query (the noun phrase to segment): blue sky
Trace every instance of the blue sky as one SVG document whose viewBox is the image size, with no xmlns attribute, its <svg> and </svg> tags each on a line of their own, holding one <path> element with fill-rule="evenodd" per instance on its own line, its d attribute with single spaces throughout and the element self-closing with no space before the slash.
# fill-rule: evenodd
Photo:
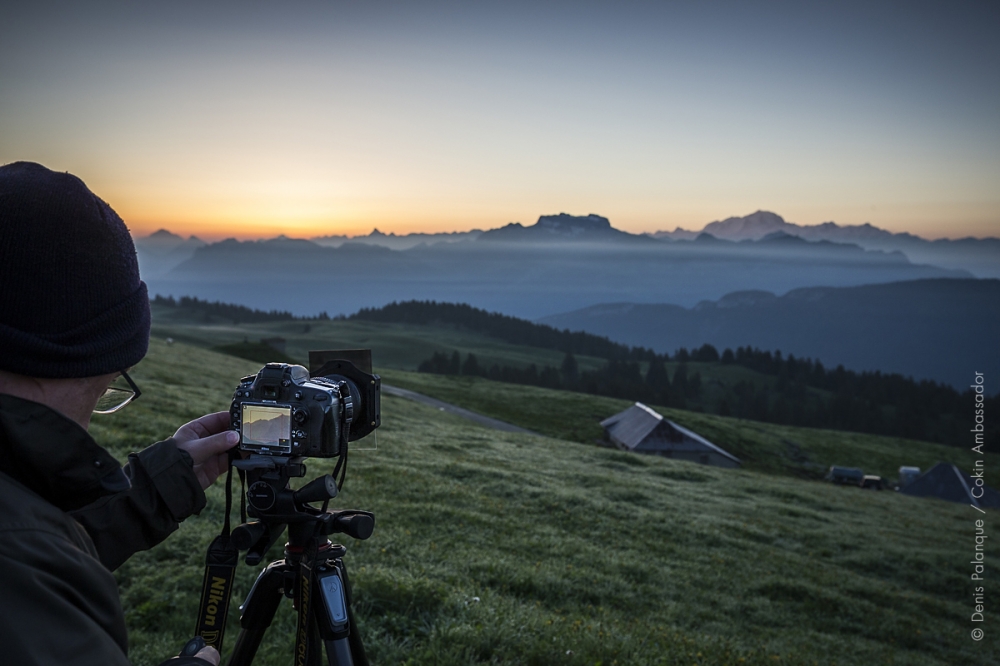
<svg viewBox="0 0 1000 666">
<path fill-rule="evenodd" d="M 331 233 L 442 231 L 491 227 L 557 212 L 599 213 L 630 232 L 701 227 L 711 221 L 767 208 L 801 224 L 865 222 L 931 237 L 1000 235 L 1000 102 L 997 4 L 977 3 L 362 3 L 294 2 L 135 2 L 47 3 L 0 9 L 0 163 L 24 158 L 78 174 L 140 233 L 161 227 L 207 236 L 313 235 Z"/>
</svg>

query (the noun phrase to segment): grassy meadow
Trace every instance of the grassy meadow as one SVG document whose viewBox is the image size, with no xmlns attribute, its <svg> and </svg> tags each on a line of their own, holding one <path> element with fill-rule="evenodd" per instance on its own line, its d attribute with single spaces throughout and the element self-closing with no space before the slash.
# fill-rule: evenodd
<svg viewBox="0 0 1000 666">
<path fill-rule="evenodd" d="M 384 323 L 353 319 L 268 321 L 253 323 L 233 323 L 239 312 L 227 318 L 221 314 L 153 302 L 153 333 L 257 361 L 273 360 L 305 362 L 311 349 L 350 348 L 373 348 L 376 368 L 412 371 L 435 354 L 449 358 L 457 352 L 462 360 L 474 353 L 482 375 L 495 364 L 503 369 L 560 368 L 565 354 L 555 350 L 505 342 L 487 334 L 441 322 L 432 324 Z M 964 442 L 963 412 L 934 416 L 936 407 L 924 403 L 921 408 L 900 397 L 901 403 L 883 404 L 875 410 L 868 406 L 844 407 L 851 400 L 829 390 L 801 385 L 793 389 L 780 376 L 759 372 L 736 363 L 680 361 L 675 358 L 663 365 L 674 382 L 680 369 L 700 387 L 696 390 L 674 386 L 672 398 L 660 397 L 681 410 L 717 414 L 736 414 L 743 418 L 798 425 L 802 429 L 849 422 L 862 430 L 894 436 L 918 437 L 931 442 Z M 795 459 L 796 472 L 816 477 L 822 470 L 799 453 L 795 439 L 786 438 L 787 455 Z M 607 378 L 606 359 L 581 355 L 576 357 L 581 372 L 597 372 Z M 910 414 L 926 407 L 931 415 L 929 423 L 914 424 L 912 417 L 902 423 L 919 428 L 901 427 L 895 422 L 900 409 Z M 260 341 L 276 336 L 286 341 L 285 352 L 280 354 Z M 610 395 L 629 395 L 611 382 Z M 648 371 L 648 362 L 637 363 L 640 374 Z M 830 416 L 845 409 L 851 416 Z M 551 380 L 539 383 L 552 386 Z"/>
<path fill-rule="evenodd" d="M 886 436 L 779 425 L 650 405 L 668 418 L 698 433 L 740 458 L 745 469 L 814 479 L 823 477 L 831 465 L 857 466 L 872 474 L 895 478 L 901 465 L 913 465 L 925 470 L 942 461 L 951 462 L 971 471 L 977 455 L 968 449 Z M 416 391 L 552 437 L 588 444 L 598 444 L 604 437 L 599 421 L 634 404 L 627 400 L 497 382 L 477 377 L 446 376 L 381 368 L 383 382 Z M 988 453 L 984 456 L 990 468 L 1000 468 L 1000 456 Z"/>
<path fill-rule="evenodd" d="M 248 341 L 257 343 L 261 338 L 281 337 L 286 340 L 286 355 L 303 363 L 307 362 L 309 349 L 373 348 L 377 366 L 412 370 L 436 352 L 451 353 L 457 349 L 464 359 L 470 353 L 475 354 L 481 365 L 499 364 L 523 367 L 532 363 L 559 367 L 564 357 L 563 352 L 511 344 L 471 332 L 448 327 L 387 324 L 355 320 L 291 321 L 234 324 L 226 321 L 192 321 L 184 311 L 177 312 L 169 308 L 153 307 L 153 335 L 164 338 L 168 337 L 200 346 L 213 347 Z M 597 369 L 607 361 L 594 357 L 581 356 L 576 358 L 581 369 Z"/>
<path fill-rule="evenodd" d="M 593 445 L 593 422 L 623 403 L 588 396 L 476 381 L 447 385 L 447 379 L 388 370 L 385 381 L 430 393 L 545 433 L 545 437 L 496 432 L 406 400 L 385 396 L 377 450 L 353 453 L 345 489 L 334 505 L 375 511 L 378 523 L 370 541 L 347 543 L 358 621 L 372 661 L 377 664 L 915 664 L 999 664 L 995 631 L 978 644 L 969 639 L 971 600 L 968 579 L 975 511 L 964 505 L 838 487 L 789 476 L 779 464 L 787 439 L 818 462 L 837 450 L 865 453 L 872 468 L 887 472 L 900 451 L 910 446 L 908 462 L 919 460 L 914 442 L 785 428 L 686 413 L 669 414 L 683 423 L 702 426 L 749 462 L 744 470 L 726 470 L 625 453 Z M 220 528 L 224 503 L 221 481 L 208 492 L 208 507 L 159 546 L 132 558 L 116 573 L 125 607 L 134 664 L 156 664 L 179 649 L 193 629 L 206 546 Z M 235 381 L 260 365 L 186 344 L 153 340 L 149 356 L 133 372 L 144 397 L 119 414 L 95 418 L 92 434 L 118 456 L 171 434 L 181 422 L 227 406 Z M 290 663 L 295 614 L 285 602 L 255 663 L 278 666 Z M 239 565 L 236 596 L 243 598 L 260 568 Z M 331 470 L 326 460 L 311 460 L 307 479 Z M 227 648 L 237 636 L 236 600 L 231 611 Z M 997 570 L 998 558 L 988 555 L 988 570 Z M 508 399 L 516 413 L 502 412 Z"/>
<path fill-rule="evenodd" d="M 381 323 L 359 320 L 276 321 L 237 324 L 218 318 L 194 320 L 189 312 L 153 304 L 153 334 L 204 347 L 215 348 L 229 347 L 228 352 L 258 359 L 261 338 L 281 337 L 286 340 L 286 358 L 306 363 L 309 350 L 339 348 L 369 348 L 374 350 L 374 360 L 379 369 L 390 368 L 415 371 L 420 363 L 437 352 L 450 355 L 457 350 L 464 360 L 468 354 L 474 354 L 483 368 L 495 364 L 523 368 L 529 365 L 559 367 L 565 355 L 559 351 L 509 343 L 478 333 L 448 326 Z M 704 402 L 714 404 L 725 393 L 725 388 L 741 381 L 772 386 L 777 379 L 740 366 L 692 362 L 686 362 L 688 374 L 700 373 L 703 379 L 702 394 Z M 581 371 L 597 370 L 607 363 L 603 358 L 579 355 L 575 358 Z M 671 375 L 680 364 L 671 361 L 666 366 Z M 807 388 L 812 393 L 825 393 L 814 388 Z M 245 340 L 243 351 L 236 351 Z M 644 373 L 647 364 L 640 364 Z"/>
</svg>

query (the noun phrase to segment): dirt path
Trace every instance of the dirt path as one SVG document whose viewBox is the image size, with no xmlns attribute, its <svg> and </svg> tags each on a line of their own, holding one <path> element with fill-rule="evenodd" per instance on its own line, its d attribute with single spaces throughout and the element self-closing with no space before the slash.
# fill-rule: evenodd
<svg viewBox="0 0 1000 666">
<path fill-rule="evenodd" d="M 486 427 L 506 432 L 535 435 L 540 436 L 538 433 L 510 424 L 500 420 L 485 416 L 437 399 L 402 388 L 384 384 L 380 387 L 383 393 L 412 400 L 438 409 L 445 412 L 470 420 Z"/>
</svg>

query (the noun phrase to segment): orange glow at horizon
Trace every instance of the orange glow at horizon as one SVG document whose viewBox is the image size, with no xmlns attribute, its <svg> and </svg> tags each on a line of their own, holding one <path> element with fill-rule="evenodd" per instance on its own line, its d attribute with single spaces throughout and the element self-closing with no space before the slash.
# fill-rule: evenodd
<svg viewBox="0 0 1000 666">
<path fill-rule="evenodd" d="M 133 237 L 144 237 L 163 229 L 183 237 L 194 236 L 206 242 L 216 242 L 230 237 L 241 241 L 273 238 L 282 235 L 292 238 L 314 238 L 328 236 L 363 237 L 376 230 L 388 235 L 452 233 L 494 229 L 514 221 L 529 226 L 536 222 L 538 215 L 522 219 L 492 218 L 473 222 L 443 219 L 439 217 L 423 220 L 391 218 L 370 218 L 362 220 L 322 221 L 232 220 L 200 221 L 196 219 L 152 220 L 126 216 L 122 214 Z M 952 230 L 944 229 L 938 224 L 921 229 L 913 225 L 870 222 L 875 226 L 894 233 L 909 232 L 929 240 L 998 237 L 996 224 L 985 219 L 981 224 L 967 225 Z M 688 218 L 669 223 L 657 224 L 623 224 L 621 220 L 611 219 L 612 227 L 632 233 L 653 233 L 659 231 L 672 231 L 678 227 L 690 231 L 699 231 L 710 222 L 728 217 L 748 215 L 759 208 L 735 211 L 730 215 L 705 218 L 696 222 Z M 787 221 L 805 226 L 817 224 L 821 221 L 805 222 L 772 209 Z M 538 214 L 554 214 L 560 212 L 582 215 L 597 211 L 560 211 L 550 210 Z M 842 226 L 863 224 L 869 220 L 857 222 L 836 222 Z"/>
<path fill-rule="evenodd" d="M 206 241 L 215 241 L 231 238 L 239 240 L 254 240 L 275 237 L 281 235 L 293 238 L 312 238 L 326 236 L 342 236 L 351 237 L 366 236 L 376 229 L 385 234 L 407 235 L 413 233 L 441 233 L 469 231 L 478 227 L 455 228 L 444 225 L 438 227 L 401 225 L 387 219 L 383 221 L 334 223 L 330 222 L 295 222 L 283 223 L 270 220 L 229 222 L 210 224 L 193 221 L 169 222 L 126 221 L 132 235 L 138 237 L 147 236 L 162 229 L 183 237 L 194 236 Z"/>
<path fill-rule="evenodd" d="M 995 121 L 1000 88 L 981 84 L 997 70 L 991 12 L 951 11 L 952 24 L 931 12 L 872 11 L 886 22 L 857 21 L 853 12 L 792 13 L 783 8 L 677 9 L 670 3 L 640 3 L 626 11 L 612 3 L 564 3 L 530 13 L 512 3 L 464 3 L 461 11 L 447 4 L 399 3 L 390 10 L 370 3 L 220 3 L 63 3 L 58 13 L 43 3 L 19 3 L 4 15 L 0 54 L 0 164 L 24 159 L 76 175 L 119 213 L 137 237 L 162 229 L 207 240 L 340 235 L 435 233 L 497 228 L 513 221 L 532 226 L 541 214 L 603 215 L 615 228 L 632 233 L 702 229 L 711 222 L 767 209 L 796 224 L 872 225 L 929 239 L 1000 236 L 1000 125 Z M 918 23 L 901 30 L 901 17 Z"/>
</svg>

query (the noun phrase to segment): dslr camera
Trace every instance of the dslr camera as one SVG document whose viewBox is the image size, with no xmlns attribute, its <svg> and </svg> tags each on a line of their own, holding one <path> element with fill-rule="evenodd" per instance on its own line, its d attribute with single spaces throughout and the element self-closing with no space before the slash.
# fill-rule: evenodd
<svg viewBox="0 0 1000 666">
<path fill-rule="evenodd" d="M 284 363 L 267 363 L 257 374 L 243 377 L 234 393 L 230 411 L 232 429 L 240 433 L 240 449 L 251 453 L 270 456 L 330 458 L 340 456 L 346 449 L 347 443 L 366 436 L 380 425 L 380 377 L 371 373 L 370 349 L 347 352 L 310 352 L 310 366 L 318 368 L 312 373 L 303 366 Z M 369 371 L 359 368 L 356 362 Z"/>
</svg>

